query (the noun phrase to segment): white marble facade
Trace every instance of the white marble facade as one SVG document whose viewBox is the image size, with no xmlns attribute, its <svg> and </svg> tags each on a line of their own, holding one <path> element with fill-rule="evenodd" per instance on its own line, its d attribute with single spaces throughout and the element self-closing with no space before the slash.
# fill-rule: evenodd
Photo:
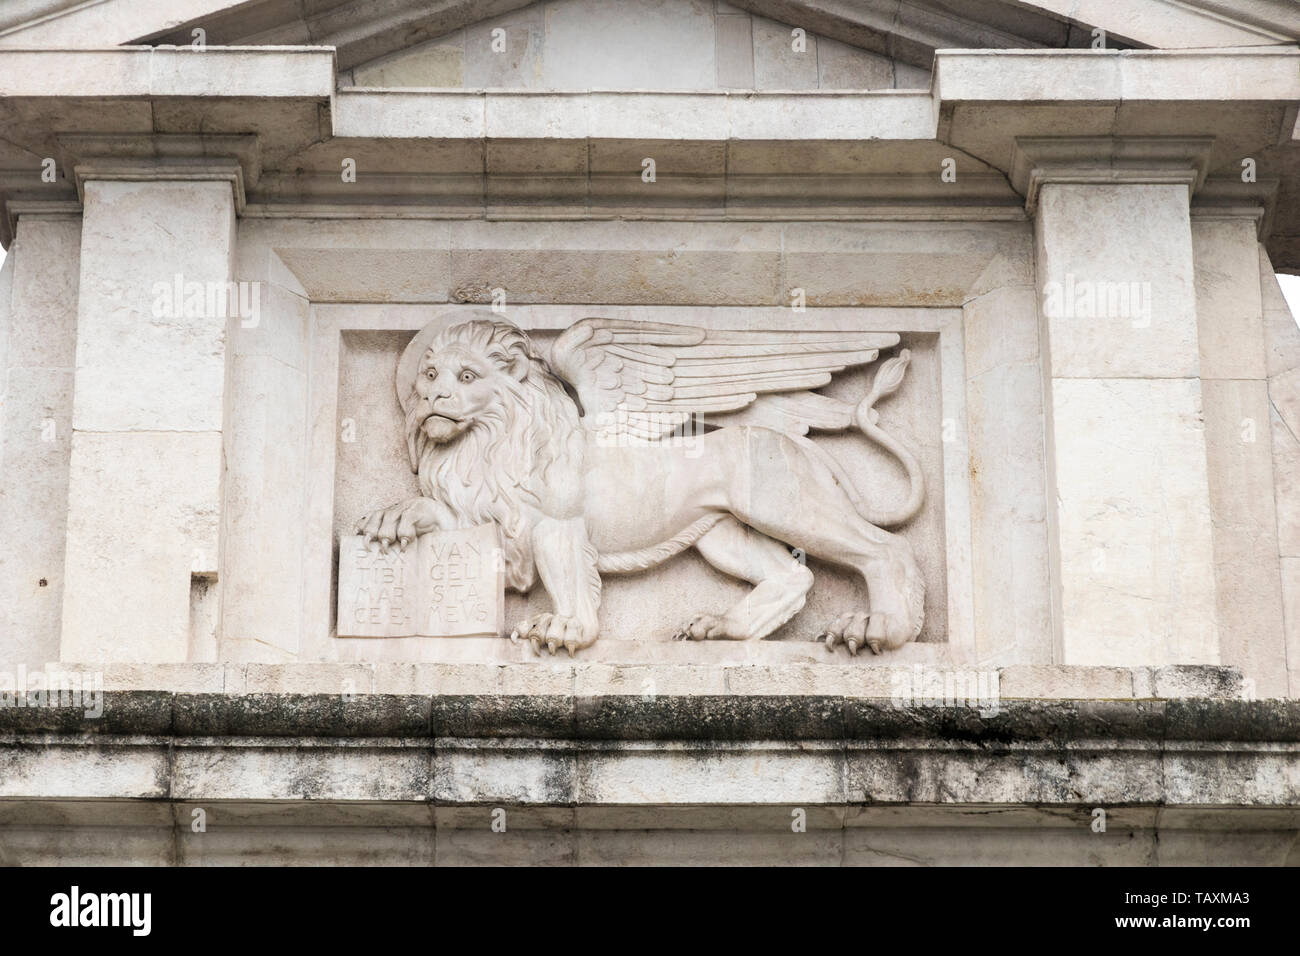
<svg viewBox="0 0 1300 956">
<path fill-rule="evenodd" d="M 1219 676 L 1243 697 L 1300 698 L 1300 332 L 1280 294 L 1275 272 L 1300 272 L 1300 18 L 1284 3 L 1223 15 L 1221 5 L 980 1 L 883 19 L 847 4 L 642 0 L 401 4 L 196 0 L 170 5 L 54 1 L 29 17 L 0 13 L 0 668 L 104 674 L 109 689 L 252 693 L 886 695 L 901 668 L 999 673 L 1003 697 L 1137 700 L 1216 695 L 1168 676 L 1182 664 Z M 617 539 L 648 507 L 718 508 L 703 478 L 724 471 L 747 479 L 736 526 L 765 526 L 797 569 L 748 572 L 692 548 L 637 575 L 605 574 L 590 638 L 558 655 L 507 638 L 517 622 L 548 614 L 571 598 L 551 578 L 582 574 L 586 538 L 548 555 L 528 593 L 508 591 L 485 633 L 339 635 L 340 546 L 346 558 L 359 517 L 421 494 L 393 373 L 413 335 L 463 321 L 509 321 L 543 354 L 579 322 L 681 326 L 707 332 L 695 349 L 749 333 L 789 364 L 813 342 L 841 337 L 856 351 L 812 384 L 795 376 L 759 388 L 855 407 L 886 361 L 908 351 L 906 376 L 879 404 L 878 427 L 900 440 L 924 478 L 924 502 L 868 553 L 866 579 L 849 562 L 821 561 L 814 542 L 858 520 L 836 477 L 835 503 L 763 476 L 803 467 L 766 444 L 741 462 L 687 462 L 652 481 L 586 484 L 528 473 L 562 500 L 543 514 L 541 538 L 580 512 L 586 535 Z M 905 468 L 851 428 L 792 440 L 882 507 L 908 498 Z M 734 613 L 783 573 L 787 591 L 730 628 L 742 640 L 672 640 L 694 615 Z M 914 615 L 890 631 L 890 574 L 921 582 Z M 819 640 L 845 611 L 862 611 L 853 654 Z"/>
</svg>

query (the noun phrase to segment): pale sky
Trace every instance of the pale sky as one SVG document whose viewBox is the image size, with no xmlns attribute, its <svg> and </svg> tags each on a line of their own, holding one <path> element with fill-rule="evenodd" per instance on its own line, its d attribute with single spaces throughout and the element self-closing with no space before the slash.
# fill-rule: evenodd
<svg viewBox="0 0 1300 956">
<path fill-rule="evenodd" d="M 1285 275 L 1279 274 L 1278 279 L 1283 293 L 1291 309 L 1293 316 L 1297 318 L 1297 322 L 1300 323 L 1300 276 Z M 5 249 L 0 248 L 0 266 L 2 266 L 6 255 Z"/>
<path fill-rule="evenodd" d="M 1300 321 L 1300 276 L 1278 274 L 1278 279 L 1283 293 L 1291 309 L 1293 316 L 1297 317 L 1298 324 Z"/>
</svg>

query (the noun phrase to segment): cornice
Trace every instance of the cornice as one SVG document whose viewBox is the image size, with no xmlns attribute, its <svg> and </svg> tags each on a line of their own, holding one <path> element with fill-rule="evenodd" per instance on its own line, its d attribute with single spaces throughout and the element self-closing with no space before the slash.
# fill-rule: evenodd
<svg viewBox="0 0 1300 956">
<path fill-rule="evenodd" d="M 1260 181 L 1300 179 L 1300 140 L 1293 139 L 1300 110 L 1300 51 L 940 51 L 931 91 L 683 92 L 651 91 L 335 90 L 332 50 L 210 47 L 206 50 L 0 51 L 0 193 L 6 202 L 76 201 L 87 178 L 228 178 L 245 215 L 356 215 L 363 209 L 394 216 L 518 218 L 887 219 L 1024 218 L 1043 182 L 1176 182 L 1195 192 L 1240 174 L 1243 156 L 1256 160 Z M 1300 196 L 1256 191 L 1208 204 L 1266 207 L 1262 229 L 1300 237 Z M 42 157 L 57 159 L 60 178 L 47 185 L 39 176 Z M 658 164 L 653 185 L 641 176 L 647 157 Z M 339 175 L 348 159 L 356 165 L 355 181 Z M 956 170 L 956 182 L 942 178 L 941 165 Z M 16 213 L 0 218 L 2 232 Z"/>
</svg>

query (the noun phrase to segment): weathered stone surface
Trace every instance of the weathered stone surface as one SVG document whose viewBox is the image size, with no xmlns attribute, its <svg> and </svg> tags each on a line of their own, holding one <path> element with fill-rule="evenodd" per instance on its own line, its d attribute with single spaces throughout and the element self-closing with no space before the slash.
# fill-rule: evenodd
<svg viewBox="0 0 1300 956">
<path fill-rule="evenodd" d="M 1167 662 L 1218 663 L 1219 655 L 1212 531 L 1200 382 L 1194 379 L 1106 379 L 1056 378 L 1052 384 L 1061 571 L 1063 590 L 1062 618 L 1066 663 L 1107 665 L 1152 665 Z"/>
<path fill-rule="evenodd" d="M 1242 700 L 1239 680 L 1226 668 L 1174 668 L 1155 674 L 1155 685 L 1185 695 L 1149 700 L 1002 700 L 981 704 L 947 705 L 876 697 L 745 695 L 614 695 L 579 697 L 562 694 L 506 695 L 416 695 L 336 693 L 172 693 L 160 691 L 105 691 L 103 716 L 89 715 L 81 706 L 0 706 L 0 731 L 7 733 L 92 733 L 185 736 L 519 738 L 587 740 L 874 740 L 927 739 L 1004 742 L 1067 739 L 1163 739 L 1290 740 L 1297 731 L 1297 706 L 1293 700 Z M 1196 739 L 1167 725 L 1167 713 L 1195 722 Z M 1207 696 L 1185 696 L 1193 687 Z"/>
<path fill-rule="evenodd" d="M 734 6 L 676 0 L 642 2 L 635 16 L 618 15 L 593 0 L 560 0 L 544 7 L 534 4 L 477 22 L 430 41 L 354 65 L 343 77 L 357 86 L 559 89 L 706 89 L 715 87 L 758 89 L 873 89 L 893 87 L 896 68 L 903 86 L 928 87 L 928 72 L 822 37 L 805 28 L 801 51 L 795 52 L 794 25 L 759 17 Z"/>
<path fill-rule="evenodd" d="M 221 435 L 217 432 L 128 431 L 117 433 L 75 431 L 72 437 L 72 470 L 69 487 L 69 509 L 61 661 L 177 662 L 187 660 L 189 649 L 193 573 L 211 573 L 217 569 Z M 164 482 L 166 492 L 147 493 Z"/>
<path fill-rule="evenodd" d="M 87 212 L 81 235 L 80 284 L 77 330 L 78 396 L 73 425 L 78 430 L 113 432 L 136 430 L 218 431 L 221 421 L 227 312 L 212 313 L 211 283 L 228 283 L 234 224 L 230 185 L 221 182 L 145 183 L 95 181 L 87 185 Z"/>
<path fill-rule="evenodd" d="M 465 54 L 459 42 L 449 43 L 435 43 L 424 46 L 418 52 L 355 67 L 352 72 L 355 85 L 359 87 L 417 87 L 428 88 L 461 86 L 465 75 Z"/>
<path fill-rule="evenodd" d="M 1202 377 L 1209 379 L 1261 379 L 1265 377 L 1265 328 L 1259 283 L 1252 277 L 1252 265 L 1258 261 L 1258 246 L 1254 221 L 1244 217 L 1238 220 L 1192 221 L 1192 241 L 1195 269 L 1197 332 Z"/>
<path fill-rule="evenodd" d="M 1287 696 L 1285 635 L 1276 542 L 1277 528 L 1274 464 L 1275 456 L 1266 422 L 1270 416 L 1266 381 L 1261 378 L 1203 379 L 1202 385 L 1209 486 L 1214 528 L 1213 539 L 1221 663 L 1237 666 L 1250 677 L 1258 697 Z"/>
<path fill-rule="evenodd" d="M 1053 378 L 1186 377 L 1200 374 L 1194 264 L 1186 188 L 1174 185 L 1087 185 L 1050 184 L 1043 186 L 1039 203 L 1040 280 L 1051 347 L 1050 368 Z M 1098 244 L 1094 223 L 1104 208 L 1109 242 Z"/>
<path fill-rule="evenodd" d="M 1000 670 L 999 693 L 1003 699 L 1049 699 L 1054 698 L 1077 699 L 1128 699 L 1134 696 L 1133 669 L 1122 667 L 1100 667 L 1033 665 L 1016 665 Z"/>
<path fill-rule="evenodd" d="M 969 483 L 972 539 L 971 571 L 975 620 L 975 643 L 980 659 L 1002 662 L 1045 663 L 1053 657 L 1046 476 L 1037 463 L 1044 460 L 1044 402 L 1036 295 L 1029 287 L 998 288 L 966 301 L 963 310 L 969 452 L 960 477 Z"/>
<path fill-rule="evenodd" d="M 788 89 L 817 88 L 819 83 L 817 38 L 804 35 L 802 45 L 789 25 L 761 18 L 753 18 L 752 25 L 754 52 L 754 86 L 759 89 Z"/>
<path fill-rule="evenodd" d="M 0 500 L 0 537 L 24 544 L 0 552 L 0 662 L 35 666 L 57 657 L 62 615 L 69 462 L 71 446 L 80 229 L 76 220 L 24 217 L 19 240 L 11 246 L 0 275 L 0 435 L 0 465 L 4 470 Z"/>
<path fill-rule="evenodd" d="M 180 661 L 189 658 L 196 575 L 208 579 L 218 574 L 223 409 L 225 402 L 225 334 L 231 311 L 229 295 L 235 209 L 229 181 L 145 182 L 95 179 L 87 184 L 81 243 L 73 429 L 68 492 L 68 539 L 60 657 L 65 660 Z M 135 615 L 140 607 L 154 608 L 143 621 Z"/>
<path fill-rule="evenodd" d="M 176 695 L 172 719 L 175 733 L 189 736 L 296 736 L 321 734 L 351 737 L 402 737 L 427 735 L 429 725 L 429 702 L 427 698 L 390 695 L 296 695 L 251 693 L 236 695 Z"/>
<path fill-rule="evenodd" d="M 1214 832 L 1223 853 L 1254 853 L 1237 834 L 1294 826 L 1300 793 L 1294 786 L 1300 719 L 1293 701 L 1003 702 L 999 714 L 983 718 L 974 708 L 897 708 L 893 702 L 818 698 L 570 698 L 562 712 L 539 698 L 433 698 L 440 711 L 429 723 L 428 698 L 261 696 L 113 693 L 104 711 L 117 721 L 98 741 L 83 734 L 78 712 L 24 728 L 12 722 L 19 709 L 0 709 L 0 851 L 8 862 L 77 855 L 76 844 L 92 831 L 108 843 L 94 860 L 136 859 L 151 837 L 189 828 L 191 807 L 207 807 L 209 841 L 190 833 L 159 862 L 310 858 L 393 862 L 419 859 L 437 832 L 438 862 L 500 862 L 540 856 L 555 862 L 608 859 L 692 859 L 720 852 L 737 862 L 785 858 L 792 806 L 805 808 L 814 858 L 837 847 L 870 863 L 900 854 L 934 862 L 1023 860 L 1023 836 L 1087 862 L 1152 863 L 1151 846 L 1171 827 Z M 1098 804 L 1110 810 L 1109 833 L 1140 842 L 1132 857 L 1117 857 L 1105 839 L 1074 845 Z M 488 843 L 496 807 L 524 843 Z M 380 827 L 410 835 L 408 849 L 368 839 Z M 935 827 L 948 828 L 951 850 L 925 841 Z M 172 816 L 142 815 L 140 799 L 172 808 Z M 733 834 L 725 853 L 710 843 L 709 828 Z M 40 801 L 61 798 L 61 828 Z M 271 849 L 252 850 L 256 833 L 267 834 Z M 648 830 L 643 848 L 631 833 Z"/>
</svg>

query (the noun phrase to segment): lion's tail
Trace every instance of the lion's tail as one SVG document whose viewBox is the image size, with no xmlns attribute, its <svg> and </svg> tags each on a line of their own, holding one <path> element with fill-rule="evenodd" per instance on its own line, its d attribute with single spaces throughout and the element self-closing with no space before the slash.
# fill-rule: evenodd
<svg viewBox="0 0 1300 956">
<path fill-rule="evenodd" d="M 690 547 L 727 515 L 718 511 L 701 517 L 670 539 L 657 545 L 635 551 L 599 554 L 596 569 L 602 573 L 631 573 L 641 571 L 657 565 L 682 552 Z"/>
<path fill-rule="evenodd" d="M 909 494 L 902 504 L 892 509 L 878 510 L 860 493 L 841 465 L 819 444 L 805 438 L 800 442 L 829 468 L 839 484 L 844 488 L 860 515 L 869 522 L 881 527 L 890 527 L 904 524 L 917 514 L 924 503 L 925 487 L 923 475 L 918 461 L 906 447 L 878 426 L 878 414 L 874 407 L 878 400 L 891 394 L 901 385 L 910 360 L 910 351 L 904 348 L 900 353 L 882 364 L 873 381 L 872 387 L 853 412 L 853 423 L 869 439 L 895 456 L 903 467 L 909 480 Z"/>
</svg>

